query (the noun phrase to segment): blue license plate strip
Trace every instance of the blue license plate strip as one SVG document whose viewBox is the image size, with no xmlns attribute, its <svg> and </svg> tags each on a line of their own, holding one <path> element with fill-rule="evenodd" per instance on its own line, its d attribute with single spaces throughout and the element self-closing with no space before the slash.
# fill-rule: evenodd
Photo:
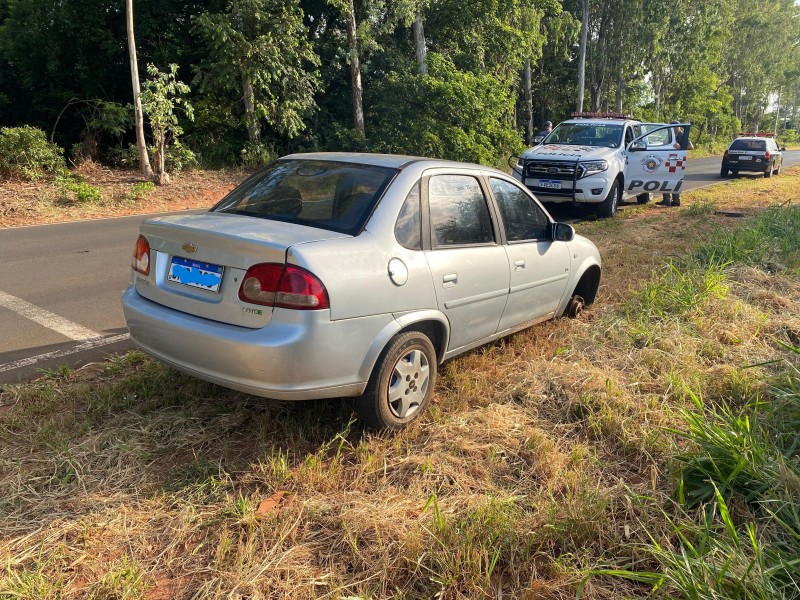
<svg viewBox="0 0 800 600">
<path fill-rule="evenodd" d="M 171 261 L 167 276 L 168 280 L 174 282 L 191 287 L 202 289 L 212 292 L 219 292 L 221 284 L 224 267 L 208 263 L 188 259 L 181 257 L 173 256 Z"/>
<path fill-rule="evenodd" d="M 553 180 L 541 179 L 539 184 L 541 188 L 554 189 L 561 189 L 562 185 L 560 180 Z"/>
</svg>

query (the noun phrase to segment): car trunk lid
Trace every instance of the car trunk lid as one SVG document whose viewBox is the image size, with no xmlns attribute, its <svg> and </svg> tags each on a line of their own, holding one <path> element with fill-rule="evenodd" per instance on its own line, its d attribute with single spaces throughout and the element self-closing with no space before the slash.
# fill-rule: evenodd
<svg viewBox="0 0 800 600">
<path fill-rule="evenodd" d="M 239 297 L 239 289 L 249 266 L 260 263 L 285 263 L 288 248 L 299 244 L 348 236 L 341 233 L 289 223 L 246 216 L 210 213 L 161 217 L 145 221 L 140 230 L 150 245 L 150 273 L 146 276 L 136 273 L 136 291 L 145 298 L 176 310 L 204 318 L 244 327 L 259 328 L 268 324 L 272 314 L 272 307 L 243 302 Z"/>
</svg>

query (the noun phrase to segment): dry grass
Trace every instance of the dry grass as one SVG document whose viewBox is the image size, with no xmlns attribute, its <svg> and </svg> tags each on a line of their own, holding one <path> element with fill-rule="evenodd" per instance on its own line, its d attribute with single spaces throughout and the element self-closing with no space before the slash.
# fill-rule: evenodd
<svg viewBox="0 0 800 600">
<path fill-rule="evenodd" d="M 111 170 L 87 160 L 73 174 L 100 191 L 100 201 L 79 203 L 72 198 L 66 197 L 58 182 L 4 182 L 0 188 L 0 228 L 86 219 L 210 207 L 232 188 L 243 180 L 247 174 L 241 171 L 185 171 L 172 176 L 172 185 L 147 191 L 141 189 L 146 180 L 136 171 Z"/>
<path fill-rule="evenodd" d="M 708 400 L 745 398 L 761 385 L 761 370 L 743 367 L 781 355 L 775 341 L 797 342 L 800 335 L 800 282 L 794 275 L 739 266 L 708 284 L 701 302 L 679 310 L 667 305 L 662 316 L 644 312 L 643 292 L 660 279 L 670 258 L 684 255 L 717 228 L 738 225 L 741 221 L 690 207 L 713 201 L 721 210 L 753 211 L 799 197 L 800 176 L 788 170 L 776 179 L 732 183 L 684 196 L 686 206 L 676 211 L 647 207 L 621 219 L 580 225 L 580 229 L 599 244 L 604 260 L 604 279 L 598 303 L 584 319 L 551 321 L 445 364 L 431 410 L 419 423 L 396 435 L 368 433 L 352 420 L 349 402 L 280 403 L 264 401 L 207 384 L 167 369 L 134 352 L 112 361 L 2 389 L 0 398 L 0 458 L 0 597 L 47 598 L 572 598 L 585 570 L 613 560 L 640 560 L 641 524 L 654 516 L 631 501 L 627 490 L 656 496 L 671 492 L 669 457 L 672 441 L 664 427 L 681 427 L 678 409 L 688 406 L 687 386 Z M 622 580 L 592 579 L 583 597 L 616 598 L 645 595 L 646 589 Z M 259 503 L 279 489 L 292 492 L 294 500 L 265 516 L 255 513 Z"/>
</svg>

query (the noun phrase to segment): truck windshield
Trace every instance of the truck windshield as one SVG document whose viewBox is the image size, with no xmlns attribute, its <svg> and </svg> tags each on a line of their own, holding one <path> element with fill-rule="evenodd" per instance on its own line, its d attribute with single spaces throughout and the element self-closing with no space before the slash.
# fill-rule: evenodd
<svg viewBox="0 0 800 600">
<path fill-rule="evenodd" d="M 584 123 L 560 123 L 544 141 L 545 144 L 561 144 L 606 147 L 618 147 L 622 141 L 623 125 L 592 122 Z"/>
</svg>

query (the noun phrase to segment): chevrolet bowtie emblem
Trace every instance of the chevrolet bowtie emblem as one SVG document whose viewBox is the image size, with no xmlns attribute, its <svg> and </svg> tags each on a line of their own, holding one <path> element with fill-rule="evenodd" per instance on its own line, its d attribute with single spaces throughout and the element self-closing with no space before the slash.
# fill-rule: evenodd
<svg viewBox="0 0 800 600">
<path fill-rule="evenodd" d="M 198 247 L 189 242 L 182 244 L 182 248 L 185 252 L 189 253 L 193 253 L 197 251 Z"/>
</svg>

